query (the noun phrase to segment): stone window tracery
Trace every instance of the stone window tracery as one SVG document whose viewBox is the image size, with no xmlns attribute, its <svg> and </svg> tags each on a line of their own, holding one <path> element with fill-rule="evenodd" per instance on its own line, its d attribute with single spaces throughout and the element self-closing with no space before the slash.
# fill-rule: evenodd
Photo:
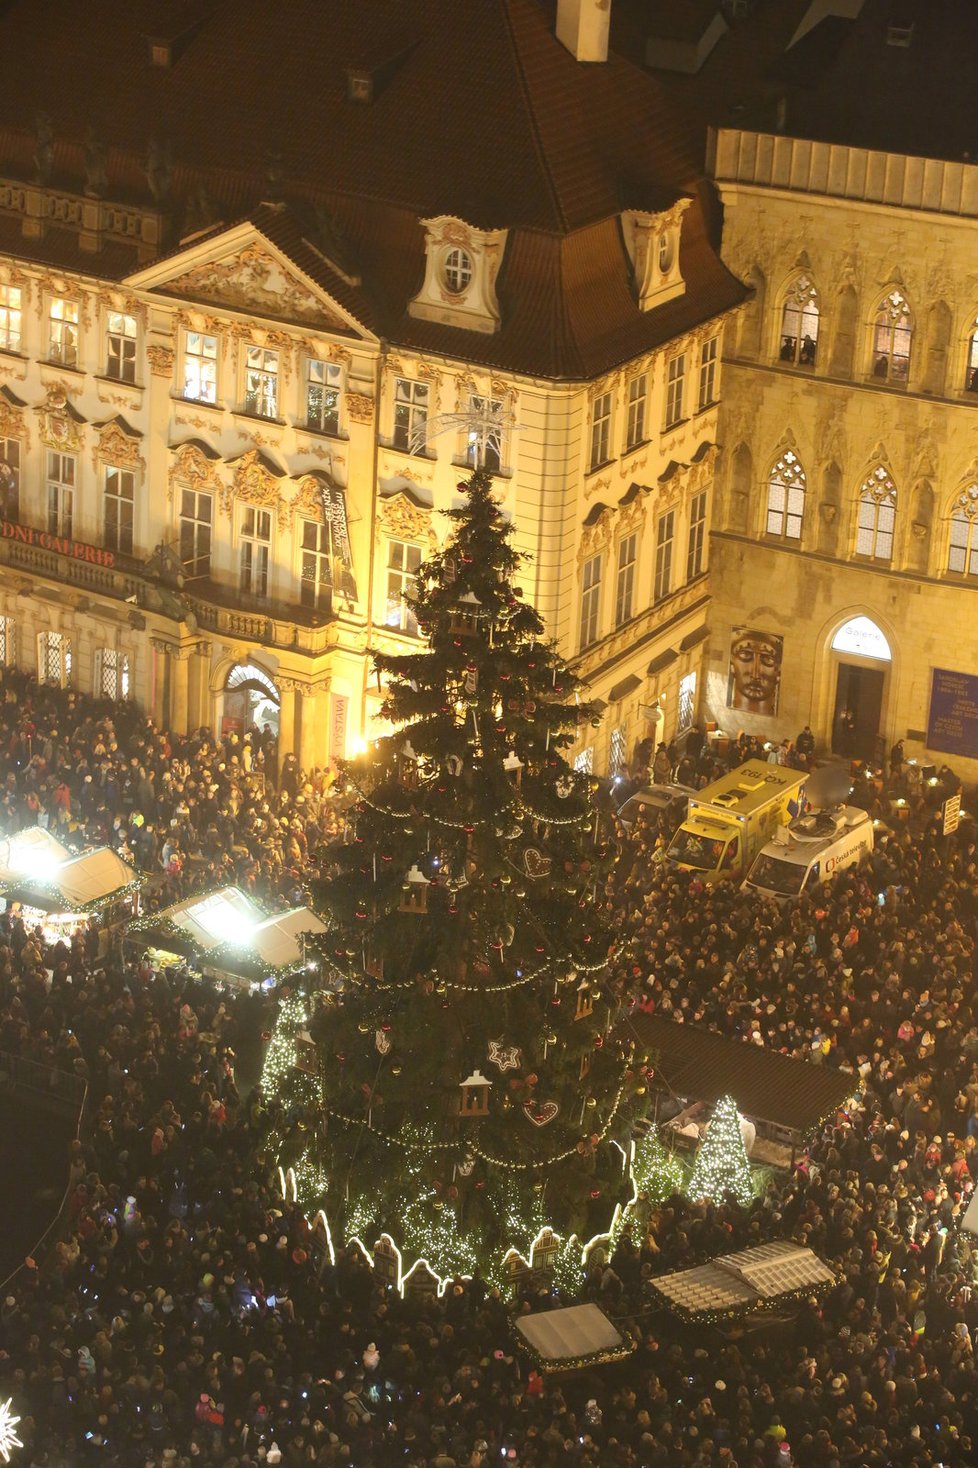
<svg viewBox="0 0 978 1468">
<path fill-rule="evenodd" d="M 881 465 L 877 465 L 860 487 L 856 541 L 856 554 L 873 560 L 889 562 L 892 558 L 897 498 L 896 488 L 887 470 Z"/>
<path fill-rule="evenodd" d="M 779 351 L 779 361 L 802 366 L 815 366 L 816 362 L 820 322 L 820 313 L 818 293 L 808 274 L 801 274 L 790 286 L 783 302 Z"/>
<path fill-rule="evenodd" d="M 786 448 L 774 465 L 769 476 L 766 527 L 767 534 L 800 541 L 804 514 L 806 486 L 806 474 L 794 451 Z"/>
</svg>

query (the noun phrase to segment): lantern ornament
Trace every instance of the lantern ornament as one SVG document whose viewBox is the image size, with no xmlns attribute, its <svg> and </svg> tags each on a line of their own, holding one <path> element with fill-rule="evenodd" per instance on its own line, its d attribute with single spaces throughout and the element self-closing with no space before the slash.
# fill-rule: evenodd
<svg viewBox="0 0 978 1468">
<path fill-rule="evenodd" d="M 294 1044 L 295 1053 L 294 1064 L 296 1069 L 307 1075 L 313 1075 L 317 1074 L 318 1067 L 316 1043 L 307 1029 L 303 1029 L 296 1034 Z"/>
<path fill-rule="evenodd" d="M 514 750 L 510 750 L 503 763 L 503 769 L 511 783 L 518 789 L 520 789 L 523 764 Z"/>
<path fill-rule="evenodd" d="M 460 1083 L 460 1098 L 459 1115 L 468 1118 L 479 1118 L 487 1116 L 489 1112 L 489 1094 L 492 1084 L 484 1077 L 479 1070 L 475 1069 L 470 1076 Z"/>
<path fill-rule="evenodd" d="M 415 864 L 410 868 L 402 885 L 402 892 L 399 907 L 400 912 L 422 915 L 427 912 L 427 905 L 429 881 Z"/>
<path fill-rule="evenodd" d="M 463 594 L 451 609 L 449 615 L 449 631 L 456 636 L 473 636 L 479 632 L 479 623 L 483 605 L 480 599 L 470 590 Z"/>
<path fill-rule="evenodd" d="M 593 994 L 586 979 L 578 986 L 574 1019 L 579 1021 L 592 1015 L 594 1004 Z"/>
</svg>

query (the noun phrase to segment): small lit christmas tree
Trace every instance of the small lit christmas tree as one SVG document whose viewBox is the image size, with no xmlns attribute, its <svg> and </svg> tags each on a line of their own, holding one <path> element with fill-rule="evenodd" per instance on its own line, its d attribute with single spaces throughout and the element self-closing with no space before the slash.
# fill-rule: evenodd
<svg viewBox="0 0 978 1468">
<path fill-rule="evenodd" d="M 349 1236 L 353 1223 L 368 1240 L 387 1230 L 410 1259 L 422 1255 L 442 1273 L 480 1263 L 488 1272 L 510 1245 L 526 1252 L 542 1222 L 586 1238 L 602 1229 L 625 1188 L 619 1152 L 604 1141 L 628 1134 L 631 1047 L 613 1033 L 620 1000 L 606 982 L 605 967 L 618 942 L 601 904 L 607 858 L 596 832 L 589 777 L 571 768 L 564 755 L 580 725 L 598 716 L 513 579 L 521 560 L 486 473 L 478 470 L 464 486 L 465 502 L 450 512 L 455 534 L 420 568 L 416 593 L 406 599 L 427 645 L 374 660 L 388 684 L 383 712 L 394 729 L 345 770 L 357 794 L 344 834 L 328 851 L 328 877 L 313 896 L 329 926 L 317 941 L 324 988 L 335 997 L 311 1028 L 319 1044 L 325 1139 L 319 1158 L 329 1180 L 326 1208 L 333 1228 Z"/>
<path fill-rule="evenodd" d="M 752 1175 L 743 1140 L 740 1116 L 733 1098 L 728 1094 L 718 1100 L 710 1123 L 696 1157 L 692 1175 L 685 1194 L 692 1200 L 708 1199 L 721 1201 L 728 1192 L 744 1207 L 749 1206 L 754 1194 Z"/>
<path fill-rule="evenodd" d="M 653 1127 L 636 1145 L 632 1165 L 632 1174 L 636 1192 L 644 1195 L 652 1205 L 660 1204 L 673 1194 L 682 1192 L 685 1173 L 682 1163 L 665 1147 L 657 1131 Z"/>
</svg>

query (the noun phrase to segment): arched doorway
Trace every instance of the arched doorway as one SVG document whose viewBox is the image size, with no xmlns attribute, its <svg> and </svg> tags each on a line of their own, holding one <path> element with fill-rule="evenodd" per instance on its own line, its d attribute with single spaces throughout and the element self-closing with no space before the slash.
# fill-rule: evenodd
<svg viewBox="0 0 978 1468">
<path fill-rule="evenodd" d="M 241 734 L 254 727 L 263 730 L 267 725 L 278 738 L 281 698 L 278 688 L 268 673 L 258 665 L 251 663 L 238 663 L 231 668 L 225 682 L 221 728 L 222 736 L 233 733 Z"/>
<path fill-rule="evenodd" d="M 836 631 L 830 644 L 835 664 L 835 697 L 832 724 L 832 752 L 848 757 L 874 761 L 880 756 L 880 729 L 887 679 L 892 656 L 888 639 L 875 622 L 865 615 L 858 615 L 844 622 Z"/>
</svg>

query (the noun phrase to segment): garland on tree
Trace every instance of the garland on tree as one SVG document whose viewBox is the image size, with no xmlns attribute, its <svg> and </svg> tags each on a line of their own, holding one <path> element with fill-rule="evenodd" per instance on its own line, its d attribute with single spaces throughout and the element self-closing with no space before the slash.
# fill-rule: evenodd
<svg viewBox="0 0 978 1468">
<path fill-rule="evenodd" d="M 484 471 L 464 484 L 465 504 L 451 511 L 453 538 L 420 568 L 416 593 L 406 599 L 428 646 L 408 653 L 374 658 L 385 694 L 382 712 L 394 729 L 344 770 L 356 794 L 343 835 L 325 852 L 328 875 L 313 895 L 329 926 L 309 945 L 319 953 L 324 986 L 334 997 L 310 1027 L 319 1047 L 326 1129 L 321 1158 L 329 1183 L 326 1205 L 333 1224 L 409 1235 L 437 1268 L 463 1267 L 530 1244 L 540 1219 L 586 1238 L 599 1231 L 624 1187 L 620 1163 L 603 1159 L 605 1138 L 627 1135 L 636 1077 L 629 1050 L 612 1033 L 620 1006 L 604 972 L 618 942 L 601 905 L 609 854 L 597 838 L 590 780 L 564 758 L 581 725 L 599 717 L 513 579 L 521 562 Z"/>
<path fill-rule="evenodd" d="M 704 1138 L 699 1147 L 686 1193 L 691 1200 L 709 1199 L 720 1201 L 730 1193 L 742 1207 L 748 1207 L 754 1195 L 752 1175 L 744 1144 L 739 1113 L 732 1097 L 724 1094 L 718 1101 Z"/>
</svg>

